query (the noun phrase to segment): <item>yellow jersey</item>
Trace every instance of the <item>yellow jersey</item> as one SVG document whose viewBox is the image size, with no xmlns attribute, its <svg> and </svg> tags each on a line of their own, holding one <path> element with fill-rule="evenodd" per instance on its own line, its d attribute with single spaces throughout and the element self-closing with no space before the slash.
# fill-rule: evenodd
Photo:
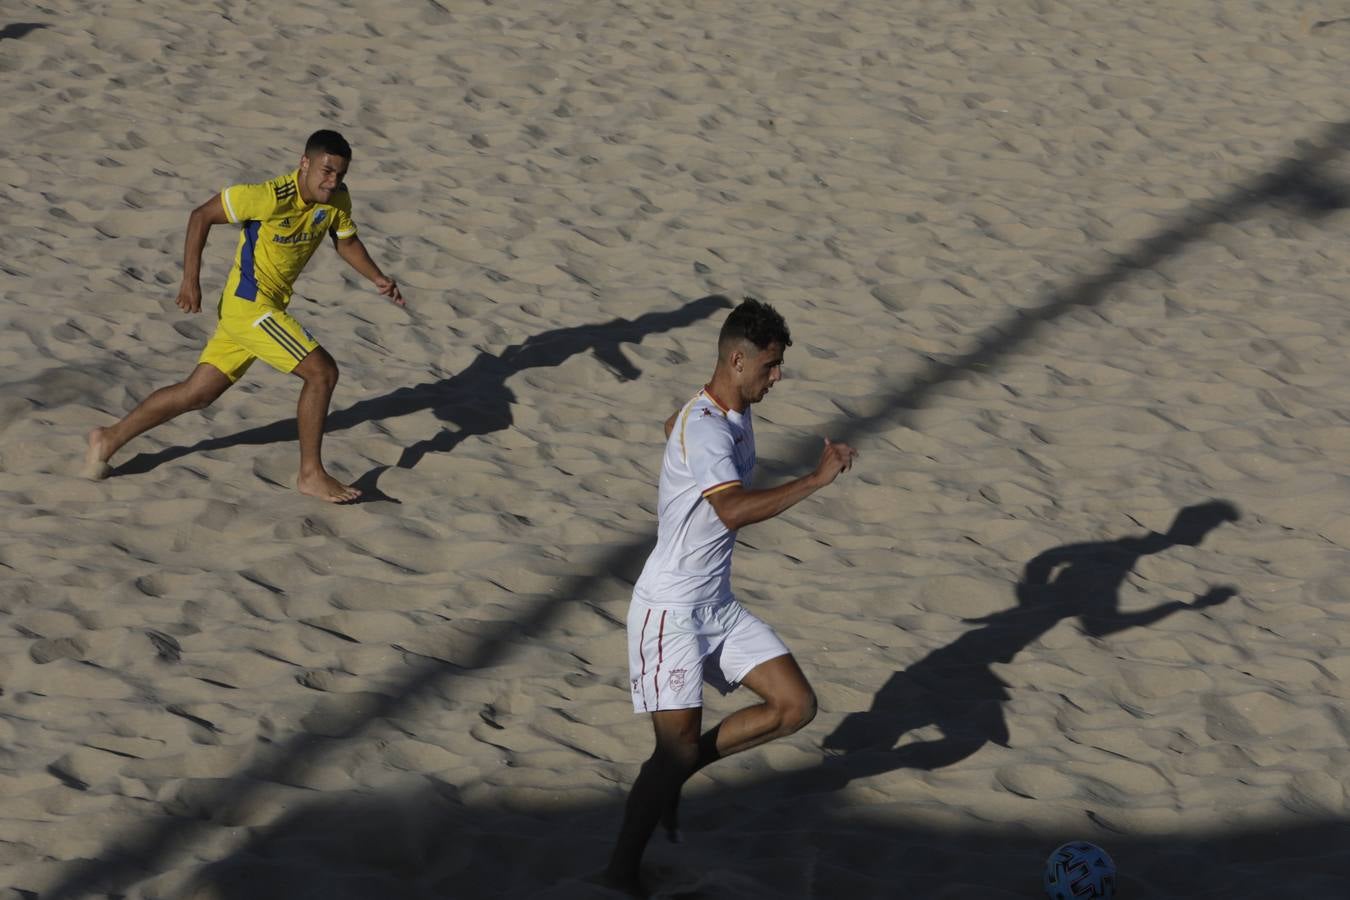
<svg viewBox="0 0 1350 900">
<path fill-rule="evenodd" d="M 224 297 L 233 297 L 285 309 L 291 298 L 294 283 L 315 250 L 330 231 L 340 239 L 355 236 L 357 228 L 352 219 L 350 196 L 345 186 L 339 186 L 329 203 L 305 203 L 300 196 L 298 174 L 297 170 L 264 183 L 231 185 L 221 192 L 222 203 L 230 223 L 242 225 L 233 267 L 224 288 Z"/>
</svg>

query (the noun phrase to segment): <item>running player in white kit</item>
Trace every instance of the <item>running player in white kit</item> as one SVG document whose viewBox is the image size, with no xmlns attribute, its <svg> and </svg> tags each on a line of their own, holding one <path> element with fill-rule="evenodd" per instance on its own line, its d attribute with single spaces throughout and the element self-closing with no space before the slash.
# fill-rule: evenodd
<svg viewBox="0 0 1350 900">
<path fill-rule="evenodd" d="M 829 483 L 850 467 L 857 454 L 848 445 L 826 441 L 822 458 L 813 472 L 771 489 L 752 489 L 751 479 L 756 457 L 751 409 L 782 377 L 783 354 L 792 341 L 782 316 L 767 304 L 749 298 L 730 313 L 719 335 L 717 364 L 710 383 L 666 422 L 667 441 L 659 486 L 657 543 L 634 587 L 628 619 L 630 682 L 635 712 L 651 714 L 657 744 L 632 787 L 619 837 L 606 871 L 606 882 L 642 896 L 638 864 L 659 820 L 676 840 L 676 813 L 681 785 L 707 763 L 798 731 L 816 715 L 815 696 L 793 656 L 771 628 L 739 604 L 730 588 L 731 557 L 738 528 L 774 517 Z M 733 713 L 702 735 L 702 685 L 706 681 L 725 693 L 744 683 L 762 701 Z"/>
</svg>

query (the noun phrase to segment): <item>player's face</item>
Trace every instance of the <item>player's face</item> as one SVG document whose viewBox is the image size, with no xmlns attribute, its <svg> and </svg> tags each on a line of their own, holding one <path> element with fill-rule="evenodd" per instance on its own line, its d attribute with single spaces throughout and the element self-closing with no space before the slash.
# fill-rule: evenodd
<svg viewBox="0 0 1350 900">
<path fill-rule="evenodd" d="M 302 157 L 300 165 L 300 177 L 303 195 L 310 202 L 329 203 L 336 189 L 342 185 L 351 161 L 343 157 L 325 153 L 321 153 L 311 158 L 307 156 Z"/>
<path fill-rule="evenodd" d="M 782 344 L 775 342 L 762 350 L 751 344 L 746 344 L 745 354 L 742 361 L 742 396 L 751 403 L 760 402 L 768 392 L 783 376 L 782 368 L 784 356 L 784 348 Z"/>
</svg>

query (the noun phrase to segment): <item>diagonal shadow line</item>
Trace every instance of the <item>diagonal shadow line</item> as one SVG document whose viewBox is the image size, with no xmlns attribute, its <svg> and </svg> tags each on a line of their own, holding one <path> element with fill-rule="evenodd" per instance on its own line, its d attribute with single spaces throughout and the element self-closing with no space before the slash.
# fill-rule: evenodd
<svg viewBox="0 0 1350 900">
<path fill-rule="evenodd" d="M 1350 188 L 1318 170 L 1350 147 L 1350 120 L 1330 126 L 1302 155 L 1285 160 L 1269 172 L 1236 186 L 1219 199 L 1198 204 L 1174 224 L 1148 238 L 1099 273 L 1073 285 L 1052 292 L 1043 305 L 1019 311 L 1008 320 L 984 332 L 973 349 L 946 362 L 931 357 L 909 386 L 889 393 L 873 412 L 854 416 L 832 425 L 831 439 L 845 442 L 875 432 L 888 423 L 907 424 L 913 411 L 921 407 L 934 389 L 968 371 L 988 371 L 992 364 L 1014 353 L 1043 327 L 1074 309 L 1101 305 L 1110 290 L 1140 271 L 1150 270 L 1206 236 L 1215 226 L 1236 222 L 1264 207 L 1283 209 L 1313 221 L 1350 206 Z M 792 448 L 791 457 L 804 464 L 819 448 L 818 442 L 799 438 Z"/>
<path fill-rule="evenodd" d="M 640 343 L 645 337 L 686 327 L 732 305 L 723 295 L 711 295 L 687 302 L 677 309 L 648 312 L 632 320 L 618 318 L 602 323 L 554 329 L 533 336 L 496 354 L 483 351 L 462 371 L 449 377 L 404 388 L 329 413 L 325 433 L 345 430 L 361 424 L 431 410 L 439 419 L 455 423 L 459 429 L 417 443 L 404 451 L 396 465 L 410 469 L 428 452 L 445 452 L 470 435 L 481 435 L 508 428 L 513 422 L 511 408 L 516 399 L 506 382 L 513 376 L 528 369 L 557 367 L 573 356 L 590 351 L 621 380 L 637 379 L 642 372 L 623 354 L 622 343 Z M 244 445 L 260 445 L 297 439 L 297 423 L 294 417 L 221 437 L 205 439 L 190 446 L 173 446 L 151 453 L 141 453 L 114 469 L 113 475 L 140 474 L 189 454 Z"/>
<path fill-rule="evenodd" d="M 1175 255 L 1220 224 L 1237 220 L 1267 205 L 1315 220 L 1350 205 L 1350 193 L 1318 170 L 1350 146 L 1349 120 L 1329 127 L 1314 145 L 1255 179 L 1232 188 L 1222 199 L 1198 206 L 1176 224 L 1147 239 L 1096 276 L 1052 293 L 1047 302 L 982 335 L 975 349 L 949 362 L 934 360 L 910 384 L 897 386 L 885 394 L 876 412 L 831 423 L 825 431 L 847 442 L 874 431 L 893 420 L 903 421 L 930 397 L 934 389 L 969 369 L 984 367 L 1024 346 L 1039 329 L 1070 310 L 1101 303 L 1110 287 Z M 287 783 L 318 755 L 356 735 L 376 720 L 395 717 L 432 685 L 459 672 L 485 668 L 504 661 L 514 640 L 548 630 L 570 598 L 584 598 L 596 592 L 614 573 L 626 571 L 633 560 L 643 558 L 655 541 L 651 534 L 607 550 L 589 574 L 567 579 L 558 590 L 483 638 L 475 652 L 462 660 L 431 660 L 397 691 L 325 735 L 298 734 L 220 787 L 200 805 L 218 811 L 216 818 L 227 821 L 267 782 Z M 69 900 L 97 889 L 118 890 L 142 874 L 142 865 L 193 841 L 202 821 L 175 818 L 148 826 L 120 842 L 99 859 L 89 861 L 45 893 L 43 900 Z M 795 441 L 789 458 L 791 466 L 808 467 L 819 453 L 815 442 Z"/>
</svg>

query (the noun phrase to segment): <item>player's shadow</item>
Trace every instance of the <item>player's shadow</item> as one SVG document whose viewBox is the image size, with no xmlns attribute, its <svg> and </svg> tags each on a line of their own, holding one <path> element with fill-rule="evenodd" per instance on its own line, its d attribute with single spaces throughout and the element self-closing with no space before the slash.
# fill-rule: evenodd
<svg viewBox="0 0 1350 900">
<path fill-rule="evenodd" d="M 498 353 L 481 352 L 464 370 L 450 377 L 403 388 L 329 413 L 326 434 L 363 424 L 428 411 L 451 426 L 405 448 L 394 466 L 411 469 L 428 453 L 447 453 L 468 437 L 501 431 L 513 425 L 512 407 L 517 398 L 506 382 L 513 376 L 528 369 L 556 367 L 575 355 L 590 352 L 621 381 L 636 379 L 642 372 L 624 353 L 622 344 L 635 344 L 652 335 L 687 327 L 733 305 L 724 295 L 710 295 L 689 302 L 677 309 L 645 313 L 632 320 L 619 318 L 603 323 L 555 329 L 535 335 Z M 297 439 L 297 424 L 294 417 L 225 436 L 206 439 L 189 446 L 176 446 L 137 455 L 113 470 L 113 475 L 140 474 L 186 455 L 244 445 L 261 445 Z M 356 480 L 364 499 L 391 499 L 378 490 L 378 477 L 391 466 L 378 466 Z"/>
<path fill-rule="evenodd" d="M 904 767 L 930 770 L 958 763 L 990 742 L 1007 747 L 1009 732 L 1002 705 L 1010 698 L 1009 687 L 994 671 L 994 664 L 1007 663 L 1062 620 L 1077 617 L 1086 636 L 1100 638 L 1131 628 L 1149 626 L 1177 612 L 1215 607 L 1237 593 L 1231 586 L 1213 587 L 1189 603 L 1174 600 L 1134 612 L 1121 612 L 1119 591 L 1140 558 L 1180 546 L 1196 546 L 1219 525 L 1239 519 L 1239 510 L 1227 501 L 1215 500 L 1181 509 L 1166 533 L 1155 532 L 1113 540 L 1080 543 L 1051 548 L 1029 561 L 1016 588 L 1017 606 L 973 621 L 977 627 L 893 675 L 877 693 L 869 710 L 848 715 L 824 741 L 825 750 L 850 757 L 837 768 L 850 779 Z M 943 737 L 895 746 L 909 731 L 935 725 Z"/>
<path fill-rule="evenodd" d="M 10 23 L 0 29 L 0 41 L 8 39 L 21 39 L 33 31 L 50 27 L 49 25 L 40 23 Z"/>
</svg>

